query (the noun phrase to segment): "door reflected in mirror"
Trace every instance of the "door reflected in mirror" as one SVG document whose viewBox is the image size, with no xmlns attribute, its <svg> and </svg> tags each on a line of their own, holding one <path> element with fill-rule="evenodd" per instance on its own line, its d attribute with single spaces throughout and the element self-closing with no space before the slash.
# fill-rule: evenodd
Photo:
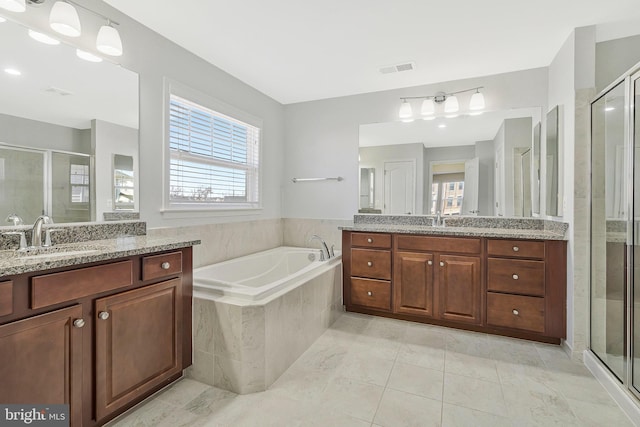
<svg viewBox="0 0 640 427">
<path fill-rule="evenodd" d="M 133 156 L 127 156 L 116 154 L 113 155 L 113 171 L 114 179 L 113 183 L 114 187 L 114 209 L 117 211 L 133 211 L 135 208 L 135 185 L 134 162 Z"/>
</svg>

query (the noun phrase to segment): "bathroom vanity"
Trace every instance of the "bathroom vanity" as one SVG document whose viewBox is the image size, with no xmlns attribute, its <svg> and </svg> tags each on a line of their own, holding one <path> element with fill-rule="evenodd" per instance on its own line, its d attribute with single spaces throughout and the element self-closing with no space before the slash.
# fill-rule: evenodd
<svg viewBox="0 0 640 427">
<path fill-rule="evenodd" d="M 445 227 L 433 227 L 419 217 L 357 216 L 353 227 L 344 227 L 342 236 L 344 285 L 343 296 L 347 311 L 358 312 L 553 343 L 558 343 L 565 337 L 566 323 L 566 244 L 563 227 L 551 224 L 552 230 L 542 228 L 548 221 L 528 219 L 519 220 L 507 219 L 458 218 Z"/>
<path fill-rule="evenodd" d="M 0 403 L 70 404 L 71 426 L 94 426 L 101 425 L 181 376 L 184 369 L 191 364 L 192 245 L 200 242 L 181 239 L 153 239 L 146 236 L 127 237 L 64 245 L 59 253 L 24 256 L 11 251 L 3 251 L 0 261 L 3 273 L 0 282 L 0 373 L 1 378 Z"/>
</svg>

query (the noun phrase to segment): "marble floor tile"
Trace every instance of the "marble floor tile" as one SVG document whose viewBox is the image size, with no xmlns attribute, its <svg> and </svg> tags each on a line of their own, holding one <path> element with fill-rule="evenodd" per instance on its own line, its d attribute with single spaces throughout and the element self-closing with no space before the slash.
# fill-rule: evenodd
<svg viewBox="0 0 640 427">
<path fill-rule="evenodd" d="M 414 394 L 440 401 L 442 400 L 444 376 L 443 371 L 429 369 L 407 364 L 397 362 L 394 366 L 387 384 L 387 388 Z"/>
<path fill-rule="evenodd" d="M 321 336 L 264 392 L 239 395 L 190 379 L 182 379 L 113 421 L 108 426 L 127 427 L 270 427 L 401 427 L 405 426 L 490 427 L 512 426 L 523 427 L 632 426 L 631 422 L 582 363 L 570 359 L 561 347 L 503 337 L 344 312 L 335 323 Z"/>
<path fill-rule="evenodd" d="M 383 427 L 419 427 L 440 426 L 442 405 L 440 401 L 433 400 L 420 396 L 390 389 L 386 389 L 379 406 L 374 419 L 374 423 Z"/>
</svg>

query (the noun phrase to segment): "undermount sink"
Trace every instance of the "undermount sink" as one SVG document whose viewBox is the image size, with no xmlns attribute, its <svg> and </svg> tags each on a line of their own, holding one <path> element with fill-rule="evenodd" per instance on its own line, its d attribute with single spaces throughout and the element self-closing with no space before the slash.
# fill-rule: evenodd
<svg viewBox="0 0 640 427">
<path fill-rule="evenodd" d="M 78 249 L 74 250 L 71 248 L 62 248 L 53 247 L 45 249 L 37 249 L 33 251 L 26 251 L 19 255 L 19 258 L 27 260 L 34 259 L 38 259 L 66 257 L 73 257 L 94 254 L 100 251 L 97 249 Z"/>
</svg>

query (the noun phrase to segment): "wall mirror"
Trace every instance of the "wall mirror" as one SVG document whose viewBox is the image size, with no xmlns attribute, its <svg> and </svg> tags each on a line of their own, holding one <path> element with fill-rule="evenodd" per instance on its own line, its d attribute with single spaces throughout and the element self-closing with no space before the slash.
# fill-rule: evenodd
<svg viewBox="0 0 640 427">
<path fill-rule="evenodd" d="M 559 145 L 559 139 L 558 135 L 559 123 L 559 108 L 557 106 L 547 113 L 546 124 L 546 214 L 553 216 L 561 216 L 561 211 L 559 200 Z"/>
<path fill-rule="evenodd" d="M 3 71 L 0 75 L 0 194 L 0 225 L 5 226 L 7 216 L 14 213 L 20 216 L 27 225 L 42 213 L 51 216 L 56 223 L 96 221 L 102 220 L 103 214 L 125 205 L 114 201 L 114 155 L 128 157 L 134 185 L 138 167 L 138 75 L 108 61 L 90 62 L 79 58 L 74 47 L 65 44 L 47 45 L 30 37 L 27 28 L 15 22 L 8 21 L 0 23 L 0 39 L 10 42 L 0 44 L 1 68 L 17 70 L 13 75 Z M 137 194 L 130 188 L 133 198 L 126 208 L 137 209 Z"/>
<path fill-rule="evenodd" d="M 534 215 L 540 215 L 540 191 L 541 179 L 540 175 L 541 171 L 541 123 L 539 122 L 534 126 L 532 155 L 533 159 L 532 170 L 532 185 L 531 189 L 532 193 L 532 211 Z"/>
<path fill-rule="evenodd" d="M 418 120 L 408 123 L 400 122 L 376 123 L 359 125 L 359 169 L 373 170 L 375 195 L 368 208 L 384 214 L 423 214 L 505 216 L 533 216 L 536 196 L 540 194 L 539 181 L 535 174 L 539 167 L 534 155 L 540 150 L 534 146 L 534 127 L 541 121 L 542 107 L 527 108 L 485 112 L 479 116 L 463 115 L 453 118 L 438 117 L 432 120 Z M 361 196 L 360 212 L 367 213 L 363 208 Z M 359 176 L 362 190 L 362 172 Z"/>
</svg>

